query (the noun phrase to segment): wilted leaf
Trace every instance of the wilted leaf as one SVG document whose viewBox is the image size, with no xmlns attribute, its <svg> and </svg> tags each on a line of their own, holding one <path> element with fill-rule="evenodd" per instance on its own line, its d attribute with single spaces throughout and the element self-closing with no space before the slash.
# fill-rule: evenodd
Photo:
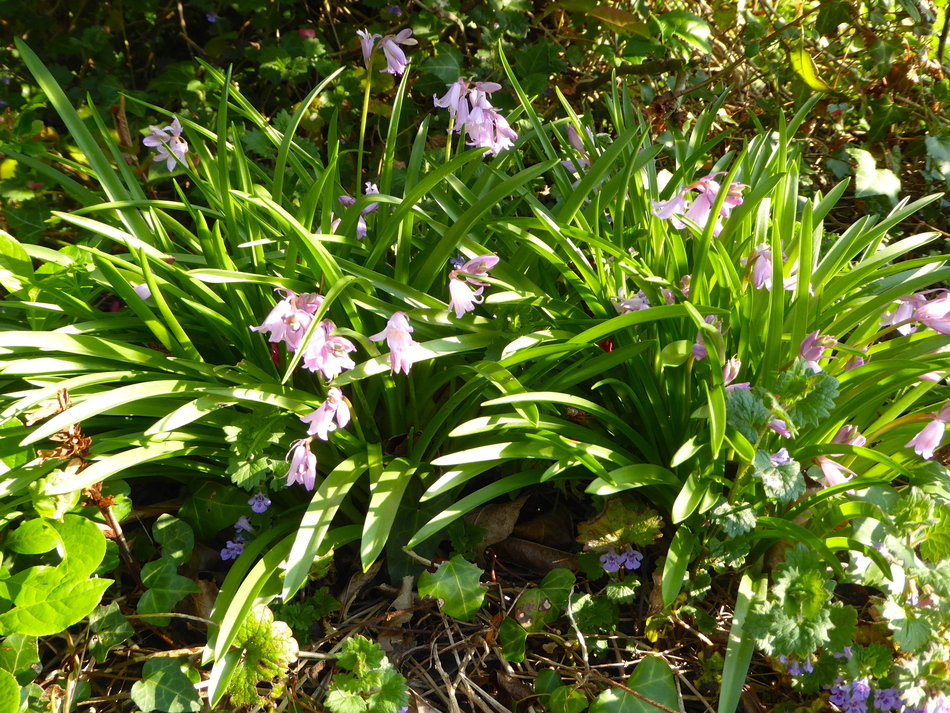
<svg viewBox="0 0 950 713">
<path fill-rule="evenodd" d="M 616 31 L 623 33 L 635 33 L 647 38 L 651 37 L 648 27 L 637 15 L 615 7 L 603 5 L 587 11 L 589 15 L 596 18 Z"/>
<path fill-rule="evenodd" d="M 577 541 L 585 545 L 585 549 L 606 551 L 610 547 L 621 548 L 627 545 L 644 546 L 652 544 L 663 525 L 662 520 L 657 512 L 649 508 L 640 513 L 633 511 L 626 506 L 622 495 L 607 499 L 604 511 L 588 523 L 579 523 Z"/>
</svg>

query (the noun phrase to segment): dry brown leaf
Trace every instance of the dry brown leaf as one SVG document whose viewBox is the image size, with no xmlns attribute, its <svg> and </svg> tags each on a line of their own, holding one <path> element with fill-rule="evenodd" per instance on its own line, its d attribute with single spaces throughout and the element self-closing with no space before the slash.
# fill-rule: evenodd
<svg viewBox="0 0 950 713">
<path fill-rule="evenodd" d="M 554 569 L 565 568 L 578 573 L 580 567 L 576 556 L 570 553 L 533 542 L 514 537 L 510 537 L 494 545 L 494 550 L 497 556 L 504 561 L 518 564 L 525 567 L 538 575 L 545 575 Z"/>
</svg>

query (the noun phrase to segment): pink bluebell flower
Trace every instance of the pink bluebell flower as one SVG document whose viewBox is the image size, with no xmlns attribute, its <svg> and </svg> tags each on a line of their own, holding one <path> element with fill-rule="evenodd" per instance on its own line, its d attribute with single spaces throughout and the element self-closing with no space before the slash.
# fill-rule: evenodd
<svg viewBox="0 0 950 713">
<path fill-rule="evenodd" d="M 450 85 L 444 97 L 434 96 L 434 104 L 439 107 L 446 108 L 455 123 L 453 129 L 456 132 L 466 131 L 467 145 L 491 149 L 488 153 L 494 154 L 511 147 L 518 136 L 505 119 L 493 107 L 488 98 L 491 93 L 501 89 L 501 85 L 493 82 L 472 82 L 462 79 Z"/>
<path fill-rule="evenodd" d="M 303 355 L 303 367 L 313 372 L 320 372 L 327 381 L 331 380 L 340 374 L 343 370 L 355 368 L 355 363 L 347 354 L 356 351 L 355 345 L 349 340 L 341 336 L 333 334 L 335 327 L 332 322 L 326 320 L 321 323 L 304 348 Z"/>
<path fill-rule="evenodd" d="M 723 367 L 723 380 L 725 388 L 727 392 L 737 389 L 750 390 L 750 382 L 733 383 L 738 378 L 741 368 L 741 362 L 737 356 L 733 356 Z"/>
<path fill-rule="evenodd" d="M 302 484 L 308 491 L 312 491 L 315 486 L 317 471 L 317 459 L 310 449 L 311 438 L 306 438 L 294 442 L 286 457 L 291 459 L 286 483 L 288 487 L 296 483 Z"/>
<path fill-rule="evenodd" d="M 792 434 L 786 425 L 785 421 L 778 419 L 772 419 L 768 424 L 770 429 L 784 438 L 791 438 Z"/>
<path fill-rule="evenodd" d="M 707 225 L 711 217 L 712 209 L 722 189 L 720 183 L 714 179 L 726 172 L 717 172 L 703 177 L 679 190 L 672 198 L 666 201 L 654 201 L 653 206 L 653 214 L 658 218 L 670 220 L 674 228 L 682 230 L 686 226 L 678 216 L 682 216 L 692 221 L 702 229 Z M 727 189 L 727 193 L 718 215 L 715 218 L 714 235 L 718 236 L 723 228 L 722 220 L 727 218 L 732 210 L 743 202 L 742 192 L 746 185 L 733 182 Z M 689 196 L 692 200 L 686 203 Z"/>
<path fill-rule="evenodd" d="M 466 313 L 474 310 L 474 305 L 483 302 L 482 294 L 487 284 L 475 278 L 484 275 L 498 263 L 499 257 L 492 255 L 483 255 L 467 262 L 457 269 L 450 272 L 449 279 L 450 302 L 449 309 L 454 310 L 456 318 L 460 318 Z M 472 289 L 469 284 L 478 286 L 477 290 Z"/>
<path fill-rule="evenodd" d="M 148 147 L 157 149 L 157 153 L 154 158 L 155 162 L 165 161 L 168 170 L 173 172 L 178 162 L 185 164 L 188 145 L 181 137 L 183 129 L 177 115 L 171 124 L 162 128 L 150 127 L 150 135 L 143 140 L 143 144 Z"/>
<path fill-rule="evenodd" d="M 643 290 L 638 291 L 634 297 L 630 298 L 625 297 L 626 291 L 622 287 L 616 298 L 612 298 L 616 311 L 620 314 L 626 314 L 631 312 L 640 311 L 647 309 L 652 305 Z"/>
<path fill-rule="evenodd" d="M 831 456 L 818 456 L 815 460 L 823 474 L 823 480 L 826 486 L 830 487 L 850 481 L 856 475 L 853 471 L 831 459 L 833 457 L 839 457 L 843 454 L 831 454 Z M 867 443 L 866 439 L 854 425 L 847 425 L 840 428 L 832 440 L 833 444 L 853 445 L 861 447 Z"/>
<path fill-rule="evenodd" d="M 397 76 L 401 76 L 405 71 L 409 63 L 409 61 L 404 52 L 399 45 L 413 45 L 417 44 L 417 40 L 411 38 L 412 30 L 407 28 L 394 35 L 387 35 L 382 38 L 380 44 L 387 62 L 387 66 L 385 71 Z"/>
<path fill-rule="evenodd" d="M 591 163 L 590 156 L 577 130 L 572 122 L 568 123 L 567 132 L 568 141 L 571 145 L 579 154 L 579 158 L 565 160 L 561 162 L 563 166 L 573 173 L 580 171 L 584 171 L 590 167 Z M 594 141 L 594 137 L 589 127 L 585 129 L 592 144 Z"/>
<path fill-rule="evenodd" d="M 889 326 L 896 326 L 898 333 L 905 336 L 914 333 L 917 329 L 917 325 L 912 322 L 917 309 L 928 303 L 924 294 L 912 294 L 895 302 L 896 308 L 882 315 L 879 324 L 884 327 Z"/>
<path fill-rule="evenodd" d="M 418 354 L 418 343 L 413 340 L 410 335 L 413 330 L 405 313 L 396 311 L 388 321 L 385 329 L 381 332 L 370 337 L 370 341 L 381 341 L 385 339 L 390 350 L 389 361 L 393 373 L 401 372 L 408 374 Z"/>
<path fill-rule="evenodd" d="M 324 296 L 314 293 L 303 293 L 299 295 L 288 289 L 276 288 L 275 291 L 284 294 L 284 299 L 277 303 L 259 327 L 250 327 L 251 331 L 269 333 L 269 341 L 273 343 L 285 342 L 289 351 L 294 352 L 299 348 L 314 315 L 322 304 Z"/>
<path fill-rule="evenodd" d="M 819 359 L 826 358 L 825 351 L 837 345 L 837 340 L 832 337 L 825 335 L 821 335 L 818 330 L 806 336 L 800 347 L 799 355 L 807 362 L 807 366 L 815 373 L 820 373 L 822 369 L 818 362 Z"/>
<path fill-rule="evenodd" d="M 330 433 L 338 427 L 343 428 L 349 423 L 350 417 L 349 407 L 340 389 L 332 386 L 328 391 L 325 401 L 316 411 L 300 419 L 303 423 L 309 423 L 308 435 L 315 435 L 322 440 L 327 441 Z"/>
<path fill-rule="evenodd" d="M 929 414 L 932 420 L 904 447 L 914 447 L 915 452 L 926 460 L 932 459 L 935 451 L 941 444 L 946 428 L 946 424 L 950 422 L 950 401 L 943 406 L 939 412 Z"/>
<path fill-rule="evenodd" d="M 357 30 L 358 37 L 359 35 L 364 64 L 367 70 L 371 69 L 371 57 L 375 44 L 376 40 L 380 39 L 382 36 L 378 34 L 372 34 L 367 30 Z"/>
<path fill-rule="evenodd" d="M 914 313 L 914 318 L 926 326 L 931 328 L 940 333 L 946 335 L 950 335 L 950 292 L 945 292 L 942 296 L 927 302 L 917 307 Z"/>
</svg>

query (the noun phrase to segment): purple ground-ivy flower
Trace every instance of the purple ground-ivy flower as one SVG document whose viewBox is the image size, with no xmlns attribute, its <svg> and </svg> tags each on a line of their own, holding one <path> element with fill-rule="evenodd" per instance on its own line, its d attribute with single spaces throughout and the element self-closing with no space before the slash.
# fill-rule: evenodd
<svg viewBox="0 0 950 713">
<path fill-rule="evenodd" d="M 769 423 L 769 428 L 778 434 L 785 438 L 791 438 L 792 434 L 783 420 L 779 419 L 772 419 Z"/>
<path fill-rule="evenodd" d="M 899 710 L 902 706 L 902 701 L 900 695 L 895 688 L 888 688 L 884 689 L 878 689 L 874 691 L 874 696 L 873 700 L 874 706 L 877 710 L 885 713 L 892 710 Z"/>
<path fill-rule="evenodd" d="M 271 500 L 266 497 L 263 493 L 256 493 L 248 502 L 252 511 L 257 514 L 265 513 L 271 504 Z"/>
<path fill-rule="evenodd" d="M 794 462 L 786 448 L 781 448 L 780 450 L 770 456 L 771 464 L 776 467 Z"/>
<path fill-rule="evenodd" d="M 242 543 L 233 541 L 227 541 L 224 549 L 221 550 L 221 559 L 225 561 L 238 558 L 244 551 L 244 546 Z"/>
<path fill-rule="evenodd" d="M 239 533 L 247 531 L 248 532 L 252 531 L 252 527 L 249 520 L 246 516 L 241 516 L 234 526 L 235 530 Z"/>
</svg>

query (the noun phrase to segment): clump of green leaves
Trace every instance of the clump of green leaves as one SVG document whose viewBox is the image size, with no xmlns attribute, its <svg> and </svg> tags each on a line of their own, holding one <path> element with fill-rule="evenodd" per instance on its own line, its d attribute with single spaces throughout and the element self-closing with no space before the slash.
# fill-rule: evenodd
<svg viewBox="0 0 950 713">
<path fill-rule="evenodd" d="M 298 641 L 306 643 L 311 639 L 311 627 L 324 616 L 339 609 L 342 604 L 330 594 L 327 587 L 322 587 L 304 601 L 298 602 L 292 602 L 274 606 L 275 617 L 291 626 L 295 637 Z"/>
<path fill-rule="evenodd" d="M 178 574 L 178 567 L 190 559 L 194 543 L 194 534 L 191 527 L 185 522 L 167 514 L 162 514 L 153 526 L 153 536 L 163 550 L 160 559 L 147 563 L 142 569 L 141 575 L 143 583 L 148 588 L 137 604 L 137 611 L 140 615 L 147 614 L 158 614 L 171 612 L 176 604 L 187 595 L 198 591 L 197 584 L 192 580 Z M 158 626 L 168 625 L 169 617 L 164 617 L 150 617 L 149 621 Z"/>
<path fill-rule="evenodd" d="M 819 647 L 828 648 L 832 651 L 842 651 L 851 644 L 856 630 L 857 614 L 854 608 L 833 600 L 834 581 L 816 553 L 801 543 L 787 553 L 785 562 L 779 566 L 769 599 L 749 615 L 746 621 L 746 630 L 763 650 L 770 655 L 798 656 L 803 658 L 811 654 Z"/>
<path fill-rule="evenodd" d="M 408 689 L 405 678 L 395 670 L 378 644 L 358 635 L 345 640 L 336 664 L 350 673 L 335 673 L 324 704 L 334 713 L 394 713 L 408 704 Z"/>
<path fill-rule="evenodd" d="M 240 649 L 240 664 L 235 670 L 226 688 L 233 703 L 239 706 L 254 706 L 271 707 L 285 692 L 286 670 L 297 657 L 298 646 L 289 626 L 284 622 L 275 620 L 272 611 L 266 606 L 257 606 L 252 609 L 241 623 L 233 644 Z M 259 686 L 262 682 L 271 686 L 268 695 L 261 695 Z"/>
<path fill-rule="evenodd" d="M 586 550 L 605 551 L 611 547 L 621 549 L 628 545 L 643 547 L 653 543 L 663 526 L 663 520 L 655 510 L 648 508 L 638 512 L 627 505 L 623 496 L 616 496 L 607 500 L 601 513 L 587 523 L 578 524 L 578 541 L 584 544 Z"/>
<path fill-rule="evenodd" d="M 226 440 L 231 444 L 231 452 L 228 462 L 227 473 L 235 485 L 249 491 L 255 489 L 270 475 L 280 476 L 288 470 L 284 451 L 276 445 L 285 434 L 289 416 L 279 409 L 266 406 L 256 406 L 248 413 L 237 417 L 230 425 L 224 426 Z"/>
</svg>

